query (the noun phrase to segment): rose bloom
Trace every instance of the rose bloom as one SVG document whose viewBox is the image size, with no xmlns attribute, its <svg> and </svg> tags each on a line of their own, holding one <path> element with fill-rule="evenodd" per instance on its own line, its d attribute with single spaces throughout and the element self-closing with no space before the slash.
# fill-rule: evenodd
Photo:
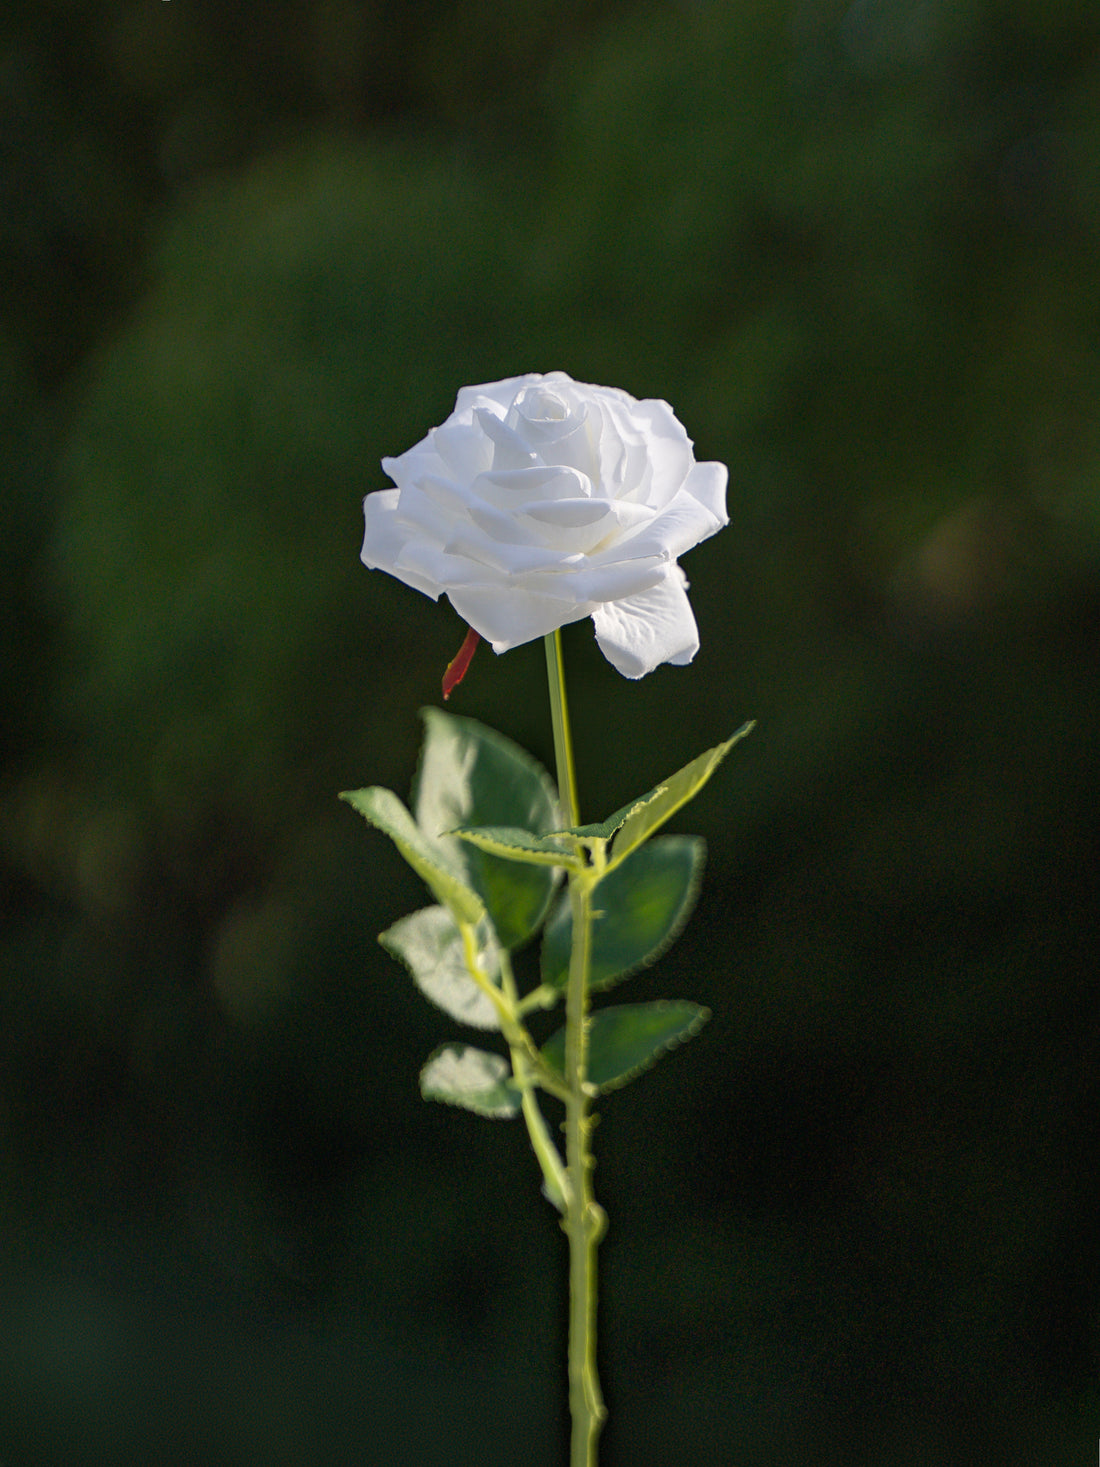
<svg viewBox="0 0 1100 1467">
<path fill-rule="evenodd" d="M 691 441 L 666 401 L 634 398 L 622 390 L 577 383 L 559 371 L 461 389 L 452 416 L 404 454 L 381 462 L 397 487 L 366 495 L 362 560 L 436 599 L 445 592 L 459 615 L 500 653 L 591 615 L 599 646 L 610 662 L 628 678 L 639 678 L 664 662 L 686 665 L 699 648 L 698 633 L 677 558 L 728 522 L 725 506 L 727 468 L 718 462 L 696 463 Z"/>
</svg>

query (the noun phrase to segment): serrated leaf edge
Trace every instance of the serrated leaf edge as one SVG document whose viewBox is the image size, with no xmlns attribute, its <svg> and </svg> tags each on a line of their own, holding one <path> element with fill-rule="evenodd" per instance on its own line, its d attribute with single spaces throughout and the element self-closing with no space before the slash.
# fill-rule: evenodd
<svg viewBox="0 0 1100 1467">
<path fill-rule="evenodd" d="M 341 792 L 339 797 L 369 823 L 392 841 L 405 861 L 425 883 L 442 904 L 452 911 L 459 921 L 479 922 L 486 914 L 481 898 L 431 850 L 431 839 L 416 822 L 414 817 L 396 793 L 383 786 L 370 786 L 362 789 Z M 408 819 L 412 828 L 429 849 L 429 853 L 419 850 L 405 834 L 398 834 L 357 803 L 364 796 L 387 796 Z M 461 897 L 461 906 L 456 906 L 454 900 L 448 900 L 448 887 Z M 415 859 L 411 859 L 403 847 L 407 847 Z M 441 879 L 433 882 L 431 875 Z"/>
<path fill-rule="evenodd" d="M 473 827 L 459 826 L 445 833 L 470 843 L 489 854 L 517 863 L 579 870 L 583 864 L 572 852 L 559 846 L 542 843 L 557 841 L 557 835 L 536 836 L 518 827 Z M 517 836 L 525 837 L 528 844 L 508 838 Z"/>
<path fill-rule="evenodd" d="M 642 1008 L 649 1009 L 677 1005 L 686 1005 L 696 1011 L 681 1032 L 658 1044 L 645 1060 L 611 1080 L 593 1084 L 597 1094 L 609 1093 L 625 1085 L 631 1080 L 651 1068 L 659 1058 L 675 1049 L 696 1035 L 711 1017 L 710 1009 L 692 1001 L 678 1000 L 648 1000 L 636 1004 L 614 1005 L 608 1009 L 595 1011 L 594 1018 L 601 1012 L 608 1013 L 620 1008 Z M 557 1072 L 557 1066 L 546 1055 L 546 1047 L 556 1040 L 563 1031 L 558 1029 L 543 1046 L 541 1052 L 548 1065 Z"/>
<path fill-rule="evenodd" d="M 639 961 L 619 971 L 611 977 L 589 983 L 591 992 L 607 992 L 629 978 L 655 965 L 674 944 L 685 928 L 693 912 L 702 884 L 706 855 L 706 843 L 703 837 L 676 835 L 659 836 L 653 844 L 659 844 L 663 841 L 689 841 L 692 846 L 692 865 L 691 878 L 677 919 L 664 938 Z M 559 982 L 542 979 L 547 986 L 559 994 L 564 994 L 568 975 L 567 971 Z M 543 929 L 544 933 L 556 917 L 556 911 L 550 911 Z M 642 847 L 637 847 L 628 854 L 633 855 Z M 567 893 L 561 900 L 568 902 Z"/>
<path fill-rule="evenodd" d="M 492 1019 L 487 1022 L 472 1018 L 441 1002 L 425 985 L 421 977 L 391 936 L 394 930 L 428 912 L 442 911 L 454 922 L 453 914 L 441 903 L 434 907 L 421 908 L 399 919 L 378 935 L 378 941 L 385 952 L 405 969 L 419 993 L 438 1010 L 457 1022 L 465 1024 L 484 1033 L 499 1032 L 501 1027 L 499 1015 L 486 994 L 485 999 L 492 1012 Z M 474 978 L 464 970 L 466 979 L 476 991 L 480 992 Z M 491 933 L 491 925 L 486 917 L 484 921 L 485 928 Z M 461 942 L 461 929 L 455 923 L 457 936 Z M 487 950 L 478 933 L 480 947 L 483 952 Z M 487 975 L 488 981 L 493 982 L 492 975 Z"/>
<path fill-rule="evenodd" d="M 431 1052 L 419 1073 L 419 1083 L 422 1097 L 426 1100 L 431 1100 L 447 1104 L 455 1108 L 464 1109 L 489 1119 L 509 1119 L 518 1114 L 521 1107 L 520 1093 L 507 1069 L 507 1061 L 501 1056 L 458 1041 L 448 1041 Z M 516 1097 L 513 1109 L 480 1107 L 458 1091 L 429 1090 L 425 1089 L 425 1077 L 428 1071 L 444 1052 L 458 1049 L 465 1052 L 473 1052 L 497 1061 L 505 1066 L 505 1070 L 494 1084 L 514 1091 Z M 478 1092 L 473 1090 L 470 1095 L 476 1096 Z"/>
<path fill-rule="evenodd" d="M 622 1087 L 634 1078 L 650 1069 L 662 1057 L 679 1047 L 698 1034 L 712 1016 L 709 1008 L 701 1005 L 693 1005 L 696 1011 L 689 1025 L 679 1034 L 672 1037 L 652 1052 L 646 1061 L 613 1080 L 602 1084 L 597 1088 L 600 1094 L 608 1093 Z M 665 1003 L 692 1002 L 684 1000 L 657 1000 L 650 1002 Z"/>
<path fill-rule="evenodd" d="M 651 792 L 652 798 L 646 798 L 623 822 L 624 827 L 662 794 L 668 791 L 677 779 L 694 765 L 710 758 L 705 772 L 688 794 L 677 800 L 662 814 L 659 820 L 638 839 L 629 842 L 621 852 L 618 847 L 631 834 L 620 827 L 608 864 L 608 871 L 619 865 L 636 849 L 650 839 L 675 814 L 698 795 L 734 746 L 749 734 L 755 726 L 755 721 L 747 721 L 730 738 L 704 751 L 667 778 Z"/>
</svg>

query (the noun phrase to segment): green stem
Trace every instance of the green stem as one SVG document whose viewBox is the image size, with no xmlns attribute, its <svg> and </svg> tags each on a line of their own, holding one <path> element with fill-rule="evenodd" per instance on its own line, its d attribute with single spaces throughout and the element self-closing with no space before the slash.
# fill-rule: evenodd
<svg viewBox="0 0 1100 1467">
<path fill-rule="evenodd" d="M 579 809 L 570 725 L 566 698 L 560 629 L 544 637 L 547 660 L 549 688 L 559 795 L 568 826 L 579 825 Z"/>
<path fill-rule="evenodd" d="M 532 1060 L 527 1051 L 532 1041 L 520 1025 L 518 1034 L 511 1033 L 507 1035 L 514 1078 L 521 1091 L 521 1106 L 532 1147 L 543 1174 L 545 1194 L 550 1202 L 562 1212 L 566 1212 L 569 1182 L 558 1151 L 550 1136 L 540 1109 L 532 1077 Z M 510 1008 L 515 1011 L 518 995 L 508 956 L 502 950 L 501 957 L 502 990 Z M 508 1029 L 516 1027 L 514 1019 Z"/>
<path fill-rule="evenodd" d="M 570 1297 L 568 1357 L 569 1398 L 572 1421 L 570 1467 L 597 1467 L 597 1439 L 606 1413 L 600 1390 L 596 1364 L 597 1247 L 607 1224 L 605 1215 L 595 1200 L 592 1187 L 594 1160 L 589 1146 L 595 1121 L 589 1110 L 592 1090 L 587 1081 L 588 1047 L 588 1013 L 593 881 L 588 869 L 570 872 L 572 947 L 566 1001 L 565 1079 L 568 1091 L 565 1122 L 567 1179 L 565 1227 L 570 1248 Z M 559 790 L 569 826 L 579 825 L 574 764 L 565 693 L 560 631 L 545 638 Z"/>
<path fill-rule="evenodd" d="M 592 1175 L 595 1163 L 589 1146 L 595 1119 L 590 1113 L 590 1088 L 587 1082 L 588 1023 L 587 1018 L 591 918 L 591 889 L 588 880 L 582 875 L 570 879 L 573 938 L 566 1006 L 565 1076 L 570 1093 L 566 1106 L 566 1166 L 570 1183 L 564 1226 L 570 1241 L 569 1371 L 570 1405 L 572 1424 L 570 1467 L 596 1467 L 598 1435 L 606 1414 L 601 1395 L 596 1364 L 597 1247 L 606 1226 L 606 1217 L 593 1196 Z"/>
</svg>

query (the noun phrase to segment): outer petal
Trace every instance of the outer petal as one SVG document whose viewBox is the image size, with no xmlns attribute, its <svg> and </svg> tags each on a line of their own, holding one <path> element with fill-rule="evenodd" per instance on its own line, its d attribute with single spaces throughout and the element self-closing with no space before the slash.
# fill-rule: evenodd
<svg viewBox="0 0 1100 1467">
<path fill-rule="evenodd" d="M 631 533 L 625 535 L 605 550 L 596 553 L 590 558 L 594 564 L 642 556 L 657 555 L 668 561 L 674 560 L 719 530 L 726 522 L 724 507 L 719 515 L 686 490 L 681 490 L 666 507 Z"/>
<path fill-rule="evenodd" d="M 474 423 L 458 421 L 452 418 L 429 434 L 428 441 L 432 451 L 446 468 L 448 477 L 471 479 L 492 466 L 494 454 L 493 443 L 482 427 Z M 500 420 L 493 418 L 494 423 Z"/>
<path fill-rule="evenodd" d="M 639 402 L 617 389 L 607 389 L 608 409 L 624 442 L 641 446 L 641 479 L 646 501 L 656 508 L 668 502 L 685 481 L 694 464 L 691 441 L 667 402 L 661 399 L 646 399 Z"/>
<path fill-rule="evenodd" d="M 501 653 L 545 635 L 568 623 L 584 619 L 591 611 L 591 605 L 576 603 L 572 596 L 562 599 L 518 589 L 507 591 L 498 585 L 452 587 L 447 593 L 450 601 L 462 618 L 492 644 L 495 653 Z"/>
<path fill-rule="evenodd" d="M 699 647 L 698 631 L 686 592 L 687 580 L 678 567 L 673 567 L 668 580 L 653 589 L 628 599 L 601 605 L 592 613 L 598 644 L 606 657 L 619 672 L 631 679 L 641 678 L 666 661 L 681 666 L 691 661 Z"/>
<path fill-rule="evenodd" d="M 433 447 L 432 434 L 397 457 L 388 456 L 381 459 L 381 468 L 400 488 L 410 482 L 414 482 L 425 474 L 448 477 L 448 468 Z"/>
<path fill-rule="evenodd" d="M 667 559 L 660 557 L 638 558 L 594 568 L 589 557 L 578 556 L 567 569 L 561 569 L 551 578 L 562 587 L 560 594 L 555 587 L 553 594 L 568 595 L 579 603 L 588 603 L 590 610 L 601 604 L 631 599 L 660 585 L 670 573 Z M 533 589 L 542 589 L 540 583 L 551 580 L 549 576 L 525 577 L 525 585 Z"/>
<path fill-rule="evenodd" d="M 364 500 L 365 531 L 361 559 L 368 568 L 385 570 L 413 588 L 436 600 L 445 587 L 422 573 L 402 565 L 401 560 L 408 538 L 408 532 L 398 513 L 399 489 L 377 491 L 366 496 Z"/>
<path fill-rule="evenodd" d="M 728 480 L 728 469 L 726 465 L 715 461 L 705 461 L 694 465 L 683 487 L 690 494 L 716 519 L 718 529 L 729 523 L 726 505 L 726 495 Z"/>
</svg>

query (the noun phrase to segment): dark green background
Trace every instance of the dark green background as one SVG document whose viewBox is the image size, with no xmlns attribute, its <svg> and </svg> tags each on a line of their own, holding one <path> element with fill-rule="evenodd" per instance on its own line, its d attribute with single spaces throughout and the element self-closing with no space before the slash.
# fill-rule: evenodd
<svg viewBox="0 0 1100 1467">
<path fill-rule="evenodd" d="M 676 826 L 705 835 L 711 856 L 698 914 L 676 947 L 622 997 L 690 997 L 715 1011 L 703 1035 L 600 1108 L 598 1189 L 612 1220 L 602 1257 L 606 1467 L 1091 1463 L 1100 1426 L 1100 1059 L 1096 975 L 1100 585 L 1100 13 L 1085 0 L 801 0 L 794 4 L 291 0 L 23 0 L 6 7 L 0 56 L 2 600 L 7 646 L 0 703 L 0 1458 L 6 1467 L 144 1465 L 547 1467 L 565 1461 L 564 1246 L 519 1130 L 420 1102 L 417 1067 L 455 1027 L 423 1002 L 374 936 L 424 897 L 387 842 L 336 801 L 337 789 L 377 782 L 408 792 L 420 722 L 464 630 L 454 613 L 359 565 L 361 495 L 386 484 L 378 465 L 445 417 L 461 384 L 551 368 L 671 401 L 704 457 L 730 464 L 730 528 L 685 559 L 703 645 L 694 665 L 626 683 L 598 654 L 587 622 L 565 633 L 585 818 L 603 816 L 752 717 L 758 727 Z M 552 757 L 541 647 L 482 653 L 451 706 Z"/>
</svg>

